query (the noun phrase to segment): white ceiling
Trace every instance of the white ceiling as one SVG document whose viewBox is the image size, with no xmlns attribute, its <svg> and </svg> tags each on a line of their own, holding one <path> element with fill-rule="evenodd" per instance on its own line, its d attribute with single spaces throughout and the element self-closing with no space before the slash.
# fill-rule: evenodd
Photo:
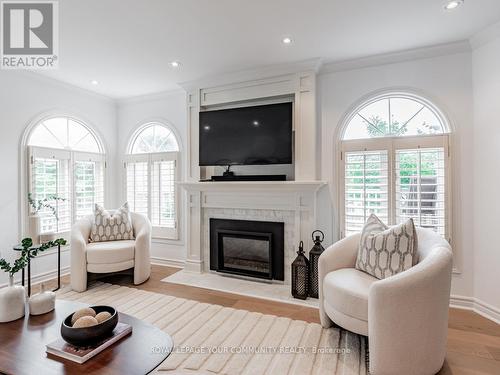
<svg viewBox="0 0 500 375">
<path fill-rule="evenodd" d="M 192 0 L 60 0 L 60 52 L 59 69 L 42 73 L 54 78 L 115 98 L 129 97 L 175 89 L 178 83 L 222 73 L 313 58 L 322 58 L 324 62 L 339 61 L 467 39 L 477 32 L 500 19 L 500 0 L 466 0 L 463 6 L 452 12 L 443 11 L 444 0 Z M 286 47 L 280 42 L 284 36 L 292 36 L 294 43 Z M 173 60 L 181 61 L 182 67 L 174 69 L 167 64 Z M 99 86 L 90 85 L 90 80 L 99 80 Z"/>
</svg>

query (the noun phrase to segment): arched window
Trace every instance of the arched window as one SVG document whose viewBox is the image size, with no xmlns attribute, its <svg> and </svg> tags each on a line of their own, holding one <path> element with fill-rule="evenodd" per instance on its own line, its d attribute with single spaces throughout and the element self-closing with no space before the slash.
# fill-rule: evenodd
<svg viewBox="0 0 500 375">
<path fill-rule="evenodd" d="M 387 223 L 394 224 L 401 222 L 411 217 L 418 226 L 430 228 L 449 239 L 450 233 L 448 215 L 449 190 L 448 186 L 449 166 L 448 136 L 449 128 L 444 117 L 438 109 L 425 99 L 405 93 L 391 93 L 377 96 L 361 104 L 344 121 L 341 144 L 342 184 L 342 235 L 348 235 L 360 231 L 369 215 L 374 213 Z"/>
<path fill-rule="evenodd" d="M 45 207 L 40 210 L 42 233 L 51 232 L 63 233 L 69 231 L 73 222 L 92 213 L 95 203 L 104 204 L 104 177 L 105 159 L 103 147 L 96 134 L 86 125 L 82 121 L 68 117 L 49 117 L 35 124 L 29 131 L 26 142 L 29 162 L 29 178 L 28 191 L 34 201 L 43 201 L 56 208 L 55 213 L 49 208 Z M 28 211 L 33 211 L 33 207 L 28 207 Z M 53 197 L 63 198 L 58 201 Z"/>
<path fill-rule="evenodd" d="M 163 124 L 154 122 L 143 125 L 135 132 L 130 141 L 125 161 L 126 173 L 126 189 L 128 202 L 132 210 L 147 215 L 153 224 L 153 236 L 159 238 L 178 239 L 177 224 L 177 192 L 175 183 L 178 179 L 178 166 L 179 144 L 175 135 L 171 128 Z"/>
</svg>

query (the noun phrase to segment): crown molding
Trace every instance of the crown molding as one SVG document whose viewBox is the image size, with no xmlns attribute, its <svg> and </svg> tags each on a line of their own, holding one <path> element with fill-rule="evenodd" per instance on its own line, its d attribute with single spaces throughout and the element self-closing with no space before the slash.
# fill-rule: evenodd
<svg viewBox="0 0 500 375">
<path fill-rule="evenodd" d="M 307 71 L 311 71 L 318 72 L 322 63 L 322 58 L 312 58 L 295 62 L 258 67 L 253 69 L 243 70 L 220 74 L 191 81 L 178 83 L 180 87 L 184 88 L 187 92 L 197 89 L 224 85 L 267 78 L 271 77 L 297 73 Z"/>
<path fill-rule="evenodd" d="M 161 100 L 168 96 L 184 94 L 185 95 L 186 91 L 180 87 L 170 90 L 141 95 L 115 99 L 115 101 L 118 106 L 134 104 L 139 104 L 144 102 Z"/>
<path fill-rule="evenodd" d="M 471 52 L 471 46 L 468 40 L 463 40 L 455 42 L 401 51 L 364 57 L 356 59 L 347 60 L 336 62 L 325 63 L 321 68 L 319 74 L 325 74 L 339 72 L 377 66 L 430 58 L 467 52 Z"/>
<path fill-rule="evenodd" d="M 486 44 L 499 37 L 500 37 L 500 21 L 489 26 L 475 34 L 469 39 L 473 50 L 474 50 Z"/>
</svg>

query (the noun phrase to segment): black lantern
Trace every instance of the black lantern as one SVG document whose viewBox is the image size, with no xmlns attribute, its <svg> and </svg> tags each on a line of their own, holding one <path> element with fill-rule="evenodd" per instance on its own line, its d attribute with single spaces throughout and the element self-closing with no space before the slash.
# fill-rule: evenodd
<svg viewBox="0 0 500 375">
<path fill-rule="evenodd" d="M 309 253 L 309 283 L 310 281 L 309 290 L 309 296 L 313 298 L 318 298 L 319 285 L 318 276 L 318 263 L 319 257 L 325 249 L 321 244 L 324 239 L 324 233 L 319 230 L 315 230 L 312 234 L 312 238 L 314 242 L 314 246 L 312 248 Z M 316 236 L 315 234 L 321 234 Z"/>
<path fill-rule="evenodd" d="M 309 262 L 305 255 L 303 248 L 303 241 L 300 241 L 299 248 L 296 259 L 292 262 L 292 294 L 294 298 L 302 299 L 306 299 L 308 295 L 309 283 Z"/>
</svg>

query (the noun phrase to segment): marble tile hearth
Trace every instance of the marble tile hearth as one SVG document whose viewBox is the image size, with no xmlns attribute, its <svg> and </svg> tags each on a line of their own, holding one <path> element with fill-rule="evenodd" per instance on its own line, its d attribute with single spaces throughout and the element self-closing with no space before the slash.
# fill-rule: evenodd
<svg viewBox="0 0 500 375">
<path fill-rule="evenodd" d="M 258 298 L 310 307 L 318 307 L 318 299 L 309 298 L 305 300 L 294 299 L 291 294 L 291 286 L 286 284 L 270 283 L 236 278 L 213 272 L 195 273 L 182 270 L 163 279 L 162 281 L 172 283 L 220 291 Z"/>
</svg>

